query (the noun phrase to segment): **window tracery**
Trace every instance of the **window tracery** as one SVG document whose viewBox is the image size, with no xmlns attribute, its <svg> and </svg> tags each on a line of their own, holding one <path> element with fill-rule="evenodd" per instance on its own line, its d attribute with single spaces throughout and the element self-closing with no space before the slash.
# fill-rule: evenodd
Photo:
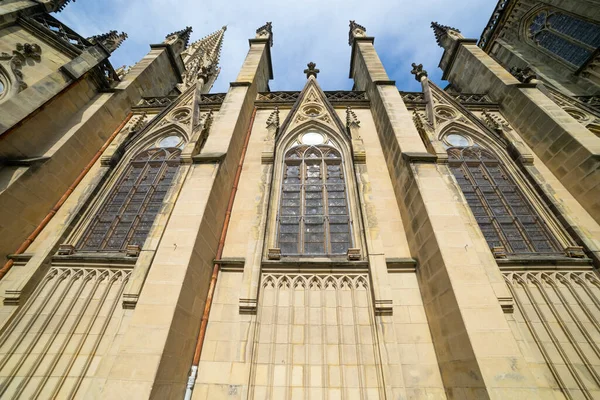
<svg viewBox="0 0 600 400">
<path fill-rule="evenodd" d="M 281 200 L 278 218 L 279 231 L 277 235 L 282 256 L 291 255 L 344 255 L 352 244 L 348 203 L 342 156 L 340 152 L 329 144 L 323 144 L 324 138 L 318 133 L 310 132 L 301 137 L 304 143 L 294 145 L 284 155 L 284 167 L 281 189 Z"/>
<path fill-rule="evenodd" d="M 449 166 L 455 177 L 476 219 L 483 234 L 491 248 L 501 247 L 507 255 L 543 254 L 554 255 L 562 255 L 561 248 L 541 217 L 536 212 L 514 180 L 505 166 L 490 152 L 478 146 L 451 147 L 447 150 L 449 157 Z"/>
<path fill-rule="evenodd" d="M 128 245 L 137 245 L 142 246 L 160 209 L 180 164 L 179 157 L 181 150 L 177 148 L 153 148 L 141 152 L 131 160 L 114 187 L 110 191 L 107 197 L 80 240 L 77 248 L 81 251 L 124 251 Z"/>
<path fill-rule="evenodd" d="M 586 21 L 566 13 L 549 9 L 542 9 L 532 18 L 528 28 L 528 35 L 537 45 L 554 54 L 566 61 L 578 67 L 584 64 L 596 49 L 600 47 L 600 26 L 596 24 Z"/>
</svg>

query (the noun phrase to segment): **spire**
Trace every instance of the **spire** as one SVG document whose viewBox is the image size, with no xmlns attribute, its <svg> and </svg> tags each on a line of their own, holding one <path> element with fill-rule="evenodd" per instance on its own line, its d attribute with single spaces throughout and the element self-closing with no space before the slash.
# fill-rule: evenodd
<svg viewBox="0 0 600 400">
<path fill-rule="evenodd" d="M 434 31 L 435 38 L 439 46 L 447 50 L 453 42 L 460 38 L 464 38 L 459 30 L 455 28 L 448 26 L 442 25 L 436 22 L 432 22 L 431 26 Z"/>
<path fill-rule="evenodd" d="M 93 44 L 100 44 L 104 46 L 110 53 L 114 52 L 125 40 L 129 36 L 124 32 L 119 33 L 115 30 L 112 30 L 106 33 L 89 37 L 87 40 Z"/>
<path fill-rule="evenodd" d="M 186 71 L 183 76 L 183 82 L 180 87 L 182 91 L 194 84 L 200 78 L 205 83 L 215 80 L 219 70 L 218 65 L 225 31 L 227 30 L 227 26 L 223 26 L 220 30 L 214 32 L 192 43 L 181 53 Z"/>
<path fill-rule="evenodd" d="M 168 34 L 165 39 L 165 42 L 171 44 L 180 39 L 183 43 L 183 47 L 187 47 L 189 43 L 190 38 L 192 31 L 192 27 L 187 27 L 181 30 Z"/>
<path fill-rule="evenodd" d="M 357 23 L 353 20 L 350 20 L 349 27 L 350 27 L 349 34 L 349 45 L 352 46 L 355 37 L 366 37 L 366 28 L 363 26 Z"/>
</svg>

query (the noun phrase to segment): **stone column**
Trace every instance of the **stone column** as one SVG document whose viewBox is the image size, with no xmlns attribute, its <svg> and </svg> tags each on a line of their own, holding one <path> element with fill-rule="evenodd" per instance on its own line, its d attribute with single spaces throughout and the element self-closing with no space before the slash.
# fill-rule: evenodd
<svg viewBox="0 0 600 400">
<path fill-rule="evenodd" d="M 528 80 L 524 83 L 520 82 L 492 58 L 476 45 L 476 40 L 463 38 L 458 30 L 436 24 L 432 24 L 439 44 L 445 49 L 440 65 L 444 72 L 443 77 L 465 93 L 487 93 L 491 99 L 500 104 L 503 115 L 541 160 L 590 214 L 596 221 L 600 223 L 600 139 L 571 116 L 539 89 L 540 83 Z"/>
<path fill-rule="evenodd" d="M 351 72 L 356 87 L 367 92 L 370 98 L 372 111 L 399 207 L 401 212 L 412 256 L 418 260 L 417 272 L 426 312 L 444 385 L 450 398 L 463 398 L 500 399 L 521 397 L 527 394 L 535 398 L 537 387 L 506 321 L 496 293 L 507 292 L 496 286 L 505 283 L 492 281 L 486 272 L 487 268 L 495 267 L 495 262 L 481 233 L 470 217 L 468 207 L 447 166 L 438 162 L 435 155 L 428 153 L 395 86 L 387 82 L 387 75 L 373 47 L 373 38 L 365 37 L 365 28 L 351 22 L 350 43 L 353 48 Z"/>
<path fill-rule="evenodd" d="M 200 154 L 193 157 L 194 163 L 182 166 L 182 173 L 187 174 L 180 194 L 164 232 L 132 318 L 116 358 L 103 367 L 109 370 L 106 379 L 97 379 L 88 392 L 88 397 L 178 399 L 183 397 L 191 365 L 217 247 L 236 168 L 253 110 L 253 103 L 258 91 L 266 90 L 271 73 L 270 53 L 271 31 L 269 23 L 257 31 L 257 39 L 250 39 L 250 49 L 238 78 L 231 85 L 212 126 L 206 143 Z"/>
</svg>

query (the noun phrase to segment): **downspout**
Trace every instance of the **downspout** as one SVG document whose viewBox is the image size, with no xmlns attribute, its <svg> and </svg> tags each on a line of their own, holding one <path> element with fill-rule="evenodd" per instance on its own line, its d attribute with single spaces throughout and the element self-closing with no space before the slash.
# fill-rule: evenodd
<svg viewBox="0 0 600 400">
<path fill-rule="evenodd" d="M 188 378 L 184 400 L 191 400 L 192 394 L 196 379 L 205 335 L 217 280 L 220 268 L 219 262 L 215 262 L 213 266 L 213 270 L 201 323 L 200 329 L 197 340 L 192 364 L 190 374 Z M 215 258 L 215 261 L 219 261 L 222 256 L 225 241 L 232 211 L 233 205 L 237 191 L 243 165 L 257 109 L 255 106 L 250 121 L 247 131 L 236 172 L 234 179 L 233 186 L 230 195 L 224 222 Z"/>
<path fill-rule="evenodd" d="M 111 135 L 100 149 L 96 153 L 87 165 L 81 172 L 63 195 L 35 229 L 20 246 L 13 254 L 20 254 L 24 253 L 36 238 L 51 220 L 92 167 L 115 138 L 128 121 L 133 115 L 131 111 L 124 120 Z M 13 259 L 9 259 L 0 270 L 0 280 L 5 276 L 12 267 L 14 263 Z"/>
</svg>

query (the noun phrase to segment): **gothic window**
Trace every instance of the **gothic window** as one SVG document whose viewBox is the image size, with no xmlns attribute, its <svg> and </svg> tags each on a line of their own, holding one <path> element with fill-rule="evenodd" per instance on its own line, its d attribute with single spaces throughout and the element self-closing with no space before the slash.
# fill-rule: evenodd
<svg viewBox="0 0 600 400">
<path fill-rule="evenodd" d="M 578 67 L 585 63 L 586 61 L 596 49 L 600 47 L 600 26 L 596 24 L 582 20 L 566 13 L 544 9 L 536 14 L 531 21 L 529 28 L 529 35 L 537 45 Z"/>
<path fill-rule="evenodd" d="M 293 147 L 285 153 L 284 167 L 281 194 L 281 201 L 278 218 L 279 222 L 279 245 L 282 255 L 341 255 L 346 253 L 352 242 L 347 197 L 342 158 L 339 151 L 330 146 L 321 144 L 314 145 L 304 144 Z"/>
<path fill-rule="evenodd" d="M 142 246 L 159 211 L 179 165 L 180 149 L 172 148 L 154 148 L 142 152 L 132 159 L 121 177 L 112 189 L 82 237 L 77 247 L 82 251 L 124 251 L 127 245 L 137 245 Z"/>
<path fill-rule="evenodd" d="M 545 254 L 562 254 L 558 244 L 546 226 L 544 220 L 538 215 L 514 181 L 503 164 L 489 152 L 479 147 L 471 146 L 469 147 L 450 147 L 448 151 L 450 168 L 455 176 L 470 207 L 490 247 L 503 247 L 507 254 L 522 255 L 530 253 Z"/>
</svg>

